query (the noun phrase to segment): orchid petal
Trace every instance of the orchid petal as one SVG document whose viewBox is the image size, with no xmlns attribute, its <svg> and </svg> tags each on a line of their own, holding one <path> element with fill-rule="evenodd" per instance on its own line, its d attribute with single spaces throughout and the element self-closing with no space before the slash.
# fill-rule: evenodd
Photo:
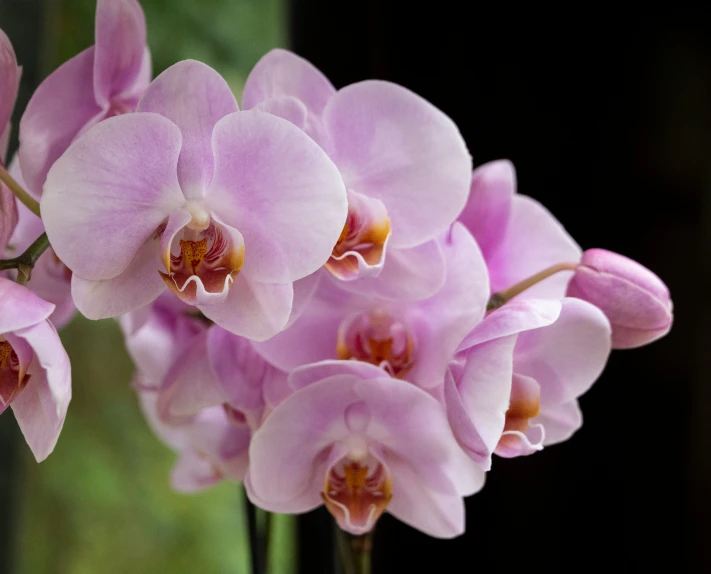
<svg viewBox="0 0 711 574">
<path fill-rule="evenodd" d="M 0 315 L 0 334 L 27 328 L 46 320 L 54 310 L 55 306 L 38 297 L 27 288 L 5 278 L 0 277 L 0 301 L 2 305 L 2 311 Z"/>
<path fill-rule="evenodd" d="M 173 65 L 162 73 L 151 83 L 138 104 L 137 111 L 157 113 L 169 119 L 179 127 L 182 135 L 182 144 L 178 166 L 178 179 L 184 194 L 188 199 L 197 200 L 203 198 L 213 176 L 213 153 L 212 144 L 213 130 L 220 119 L 238 110 L 237 102 L 226 81 L 216 71 L 205 64 L 194 60 L 185 60 Z"/>
<path fill-rule="evenodd" d="M 289 317 L 293 299 L 293 289 L 291 284 L 283 284 L 261 283 L 253 281 L 245 277 L 240 273 L 229 288 L 226 300 L 219 304 L 197 306 L 205 316 L 232 333 L 257 341 L 262 341 L 272 337 L 284 328 Z"/>
<path fill-rule="evenodd" d="M 476 239 L 487 262 L 492 254 L 504 239 L 510 216 L 512 202 L 516 189 L 516 176 L 513 164 L 507 160 L 499 160 L 484 164 L 475 169 L 473 173 L 468 201 L 458 220 L 466 226 Z"/>
<path fill-rule="evenodd" d="M 63 64 L 42 82 L 34 93 L 27 106 L 20 122 L 20 145 L 19 154 L 23 175 L 30 191 L 38 197 L 41 193 L 48 173 L 51 167 L 64 152 L 78 133 L 102 111 L 95 99 L 93 89 L 94 47 L 90 47 Z"/>
<path fill-rule="evenodd" d="M 569 402 L 586 392 L 602 372 L 611 349 L 611 330 L 609 322 L 603 313 L 596 307 L 584 301 L 572 298 L 564 298 L 562 302 L 561 314 L 555 322 L 547 327 L 526 332 L 519 335 L 515 351 L 514 372 L 533 378 L 540 386 L 542 408 Z"/>
<path fill-rule="evenodd" d="M 471 157 L 455 124 L 444 114 L 421 97 L 400 86 L 382 81 L 366 81 L 350 85 L 338 91 L 329 101 L 324 111 L 324 122 L 333 148 L 331 155 L 341 171 L 347 188 L 382 201 L 392 222 L 392 247 L 412 247 L 434 238 L 453 222 L 466 203 L 471 177 Z"/>
<path fill-rule="evenodd" d="M 85 279 L 75 273 L 71 280 L 71 294 L 75 305 L 84 316 L 91 319 L 100 319 L 114 317 L 140 308 L 152 302 L 165 290 L 165 284 L 158 272 L 159 262 L 159 240 L 152 236 L 139 248 L 130 264 L 122 273 L 110 279 L 98 280 Z"/>
<path fill-rule="evenodd" d="M 566 441 L 582 426 L 583 419 L 581 411 L 577 400 L 573 400 L 567 403 L 543 408 L 539 416 L 530 422 L 542 425 L 545 430 L 545 439 L 542 443 L 547 446 Z"/>
<path fill-rule="evenodd" d="M 309 137 L 285 120 L 262 112 L 247 111 L 229 115 L 218 122 L 213 133 L 213 148 L 215 156 L 215 172 L 206 203 L 221 219 L 241 232 L 245 242 L 245 260 L 242 273 L 257 281 L 280 283 L 292 282 L 313 273 L 328 260 L 345 223 L 347 208 L 345 190 L 338 170 L 326 155 Z"/>
<path fill-rule="evenodd" d="M 75 141 L 50 170 L 41 203 L 43 219 L 50 241 L 59 258 L 74 272 L 85 278 L 95 280 L 115 277 L 127 268 L 142 245 L 155 234 L 159 225 L 185 202 L 176 177 L 176 166 L 181 143 L 180 133 L 175 124 L 157 114 L 137 113 L 115 117 L 101 122 Z"/>
<path fill-rule="evenodd" d="M 95 53 L 93 75 L 93 84 L 96 101 L 101 106 L 109 105 L 111 100 L 133 90 L 142 68 L 144 61 L 146 38 L 146 27 L 144 14 L 137 0 L 97 0 L 95 27 Z"/>
</svg>

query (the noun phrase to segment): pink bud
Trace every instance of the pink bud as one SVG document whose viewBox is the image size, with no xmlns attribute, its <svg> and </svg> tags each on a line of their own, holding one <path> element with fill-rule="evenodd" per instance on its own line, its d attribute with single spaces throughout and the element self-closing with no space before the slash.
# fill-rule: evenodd
<svg viewBox="0 0 711 574">
<path fill-rule="evenodd" d="M 613 347 L 618 349 L 639 347 L 662 337 L 670 330 L 673 321 L 672 304 L 668 288 L 654 273 L 638 263 L 624 256 L 602 249 L 590 249 L 584 253 L 574 276 L 568 286 L 567 295 L 585 300 L 599 307 L 606 315 L 612 326 L 612 339 Z"/>
</svg>

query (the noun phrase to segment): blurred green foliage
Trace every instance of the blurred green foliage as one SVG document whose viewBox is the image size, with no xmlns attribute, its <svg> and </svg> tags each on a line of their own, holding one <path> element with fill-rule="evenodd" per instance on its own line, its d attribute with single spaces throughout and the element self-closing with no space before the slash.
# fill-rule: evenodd
<svg viewBox="0 0 711 574">
<path fill-rule="evenodd" d="M 250 572 L 242 486 L 226 483 L 207 492 L 188 496 L 175 493 L 169 487 L 169 473 L 176 456 L 149 431 L 130 385 L 133 370 L 116 321 L 90 322 L 78 316 L 61 334 L 73 365 L 73 401 L 55 452 L 39 466 L 24 447 L 22 473 L 17 482 L 21 499 L 16 541 L 16 563 L 19 574 L 141 574 L 190 573 L 213 574 Z M 178 60 L 189 58 L 204 61 L 222 73 L 239 96 L 250 68 L 269 48 L 285 45 L 285 0 L 141 0 L 146 14 L 155 75 Z M 93 43 L 94 0 L 47 0 L 50 28 L 46 41 L 55 44 L 45 65 L 48 71 Z M 294 572 L 294 521 L 281 516 L 274 523 L 271 560 L 272 574 Z"/>
</svg>

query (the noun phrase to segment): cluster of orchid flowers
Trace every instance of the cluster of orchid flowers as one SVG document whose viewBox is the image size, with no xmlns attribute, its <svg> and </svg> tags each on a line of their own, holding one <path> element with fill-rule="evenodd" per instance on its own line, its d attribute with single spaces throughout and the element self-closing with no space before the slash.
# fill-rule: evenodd
<svg viewBox="0 0 711 574">
<path fill-rule="evenodd" d="M 490 162 L 472 171 L 472 159 L 454 122 L 430 103 L 404 88 L 385 81 L 362 81 L 338 90 L 312 64 L 285 50 L 273 50 L 259 61 L 247 79 L 240 107 L 223 77 L 198 61 L 180 61 L 152 80 L 144 17 L 137 0 L 98 0 L 94 45 L 61 66 L 38 87 L 19 122 L 19 153 L 0 174 L 0 309 L 0 413 L 10 406 L 35 457 L 41 461 L 54 449 L 71 397 L 70 363 L 56 331 L 78 311 L 90 319 L 118 317 L 137 370 L 134 385 L 151 428 L 180 455 L 171 476 L 175 489 L 194 492 L 224 480 L 243 481 L 250 500 L 267 511 L 298 514 L 325 504 L 342 529 L 357 535 L 370 531 L 384 511 L 431 536 L 448 538 L 465 531 L 464 498 L 481 490 L 494 456 L 521 457 L 568 439 L 583 424 L 577 400 L 601 374 L 611 349 L 641 346 L 663 336 L 672 326 L 672 307 L 667 288 L 651 271 L 620 255 L 595 248 L 584 253 L 547 210 L 531 198 L 517 194 L 514 167 L 507 161 Z M 0 158 L 4 158 L 20 72 L 9 39 L 0 30 Z"/>
</svg>

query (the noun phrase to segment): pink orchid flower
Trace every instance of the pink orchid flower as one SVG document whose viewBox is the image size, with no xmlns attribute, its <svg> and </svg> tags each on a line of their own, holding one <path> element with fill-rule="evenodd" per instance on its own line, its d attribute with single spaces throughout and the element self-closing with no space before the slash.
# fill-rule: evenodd
<svg viewBox="0 0 711 574">
<path fill-rule="evenodd" d="M 580 248 L 548 210 L 532 198 L 516 193 L 516 179 L 514 167 L 508 160 L 489 162 L 477 168 L 472 175 L 469 199 L 459 219 L 474 236 L 482 251 L 488 268 L 492 294 L 505 289 L 555 264 L 579 261 L 582 252 Z M 573 272 L 560 272 L 546 279 L 525 292 L 525 298 L 545 297 L 562 298 Z"/>
<path fill-rule="evenodd" d="M 455 124 L 431 104 L 403 87 L 385 81 L 366 81 L 353 84 L 337 91 L 323 74 L 307 61 L 286 50 L 272 50 L 258 62 L 248 77 L 243 96 L 243 108 L 260 109 L 284 117 L 305 131 L 326 150 L 341 171 L 348 193 L 348 219 L 325 267 L 341 281 L 343 288 L 395 298 L 422 299 L 434 294 L 444 281 L 444 263 L 434 239 L 448 228 L 465 205 L 471 170 L 471 158 Z"/>
<path fill-rule="evenodd" d="M 184 418 L 179 424 L 174 420 L 167 424 L 158 414 L 159 391 L 162 381 L 173 365 L 189 352 L 207 331 L 206 323 L 190 314 L 192 308 L 165 293 L 151 306 L 122 316 L 120 322 L 126 338 L 126 346 L 137 368 L 134 384 L 142 410 L 153 432 L 167 445 L 180 455 L 170 478 L 175 489 L 182 492 L 192 492 L 206 489 L 225 479 L 240 481 L 245 475 L 248 459 L 248 445 L 252 432 L 245 423 L 239 422 L 220 404 L 205 408 L 197 408 L 192 416 Z"/>
<path fill-rule="evenodd" d="M 19 154 L 22 171 L 29 189 L 37 196 L 41 195 L 48 171 L 76 137 L 90 127 L 107 118 L 134 111 L 140 97 L 151 80 L 151 59 L 146 43 L 146 28 L 144 14 L 137 0 L 97 0 L 95 31 L 95 44 L 62 65 L 42 82 L 30 100 L 20 122 L 20 145 Z"/>
<path fill-rule="evenodd" d="M 609 321 L 598 308 L 584 301 L 572 298 L 557 299 L 515 299 L 489 314 L 463 341 L 455 358 L 451 363 L 444 390 L 449 420 L 457 440 L 470 457 L 487 471 L 491 467 L 491 453 L 506 457 L 530 454 L 549 445 L 567 440 L 583 423 L 576 399 L 587 391 L 602 372 L 611 349 L 611 331 Z"/>
<path fill-rule="evenodd" d="M 53 305 L 44 301 L 24 287 L 4 278 L 0 278 L 0 414 L 10 406 L 30 448 L 39 463 L 53 451 L 62 428 L 71 396 L 71 370 L 69 360 L 55 329 L 48 319 L 54 309 Z"/>
<path fill-rule="evenodd" d="M 74 315 L 76 310 L 71 295 L 71 272 L 58 258 L 51 246 L 39 257 L 32 270 L 32 279 L 27 285 L 28 289 L 46 301 L 55 305 L 55 309 L 50 317 L 50 321 L 59 330 L 70 321 Z M 20 202 L 15 200 L 13 195 L 13 204 L 19 217 L 15 228 L 5 252 L 5 257 L 16 257 L 25 251 L 44 231 L 43 221 Z M 16 155 L 8 170 L 10 174 L 21 186 L 25 185 Z"/>
<path fill-rule="evenodd" d="M 115 316 L 142 307 L 156 298 L 167 288 L 229 331 L 253 339 L 263 340 L 282 330 L 290 315 L 293 296 L 292 282 L 312 274 L 327 260 L 345 221 L 347 207 L 343 183 L 335 165 L 311 139 L 287 121 L 265 112 L 240 111 L 226 81 L 210 67 L 195 61 L 185 61 L 172 66 L 150 84 L 134 113 L 104 120 L 79 137 L 49 171 L 41 203 L 47 233 L 58 256 L 73 271 L 72 294 L 79 311 L 93 319 Z"/>
<path fill-rule="evenodd" d="M 245 484 L 251 500 L 261 507 L 274 512 L 296 513 L 305 512 L 324 504 L 333 515 L 342 529 L 357 535 L 370 531 L 379 517 L 386 510 L 402 521 L 432 536 L 446 539 L 464 532 L 464 506 L 462 498 L 482 488 L 485 474 L 467 458 L 454 439 L 441 404 L 427 393 L 413 385 L 392 378 L 375 366 L 355 361 L 332 361 L 298 368 L 291 374 L 290 384 L 299 389 L 276 408 L 254 434 L 250 448 L 250 465 Z"/>
<path fill-rule="evenodd" d="M 10 119 L 14 106 L 19 85 L 20 73 L 13 47 L 5 33 L 0 28 L 0 77 L 2 81 L 0 85 L 0 163 L 4 164 L 9 141 L 10 129 Z M 13 193 L 0 182 L 0 255 L 3 252 L 17 223 L 18 216 Z"/>
<path fill-rule="evenodd" d="M 380 297 L 375 293 L 369 295 L 353 293 L 340 289 L 339 285 L 329 281 L 321 282 L 317 292 L 291 326 L 271 339 L 254 345 L 258 352 L 270 363 L 285 371 L 310 363 L 331 359 L 355 359 L 381 367 L 394 377 L 403 378 L 427 389 L 442 383 L 447 366 L 461 341 L 483 317 L 489 297 L 487 272 L 479 249 L 470 233 L 460 224 L 455 224 L 451 232 L 437 239 L 446 263 L 446 283 L 435 296 L 419 301 L 395 301 Z"/>
</svg>

